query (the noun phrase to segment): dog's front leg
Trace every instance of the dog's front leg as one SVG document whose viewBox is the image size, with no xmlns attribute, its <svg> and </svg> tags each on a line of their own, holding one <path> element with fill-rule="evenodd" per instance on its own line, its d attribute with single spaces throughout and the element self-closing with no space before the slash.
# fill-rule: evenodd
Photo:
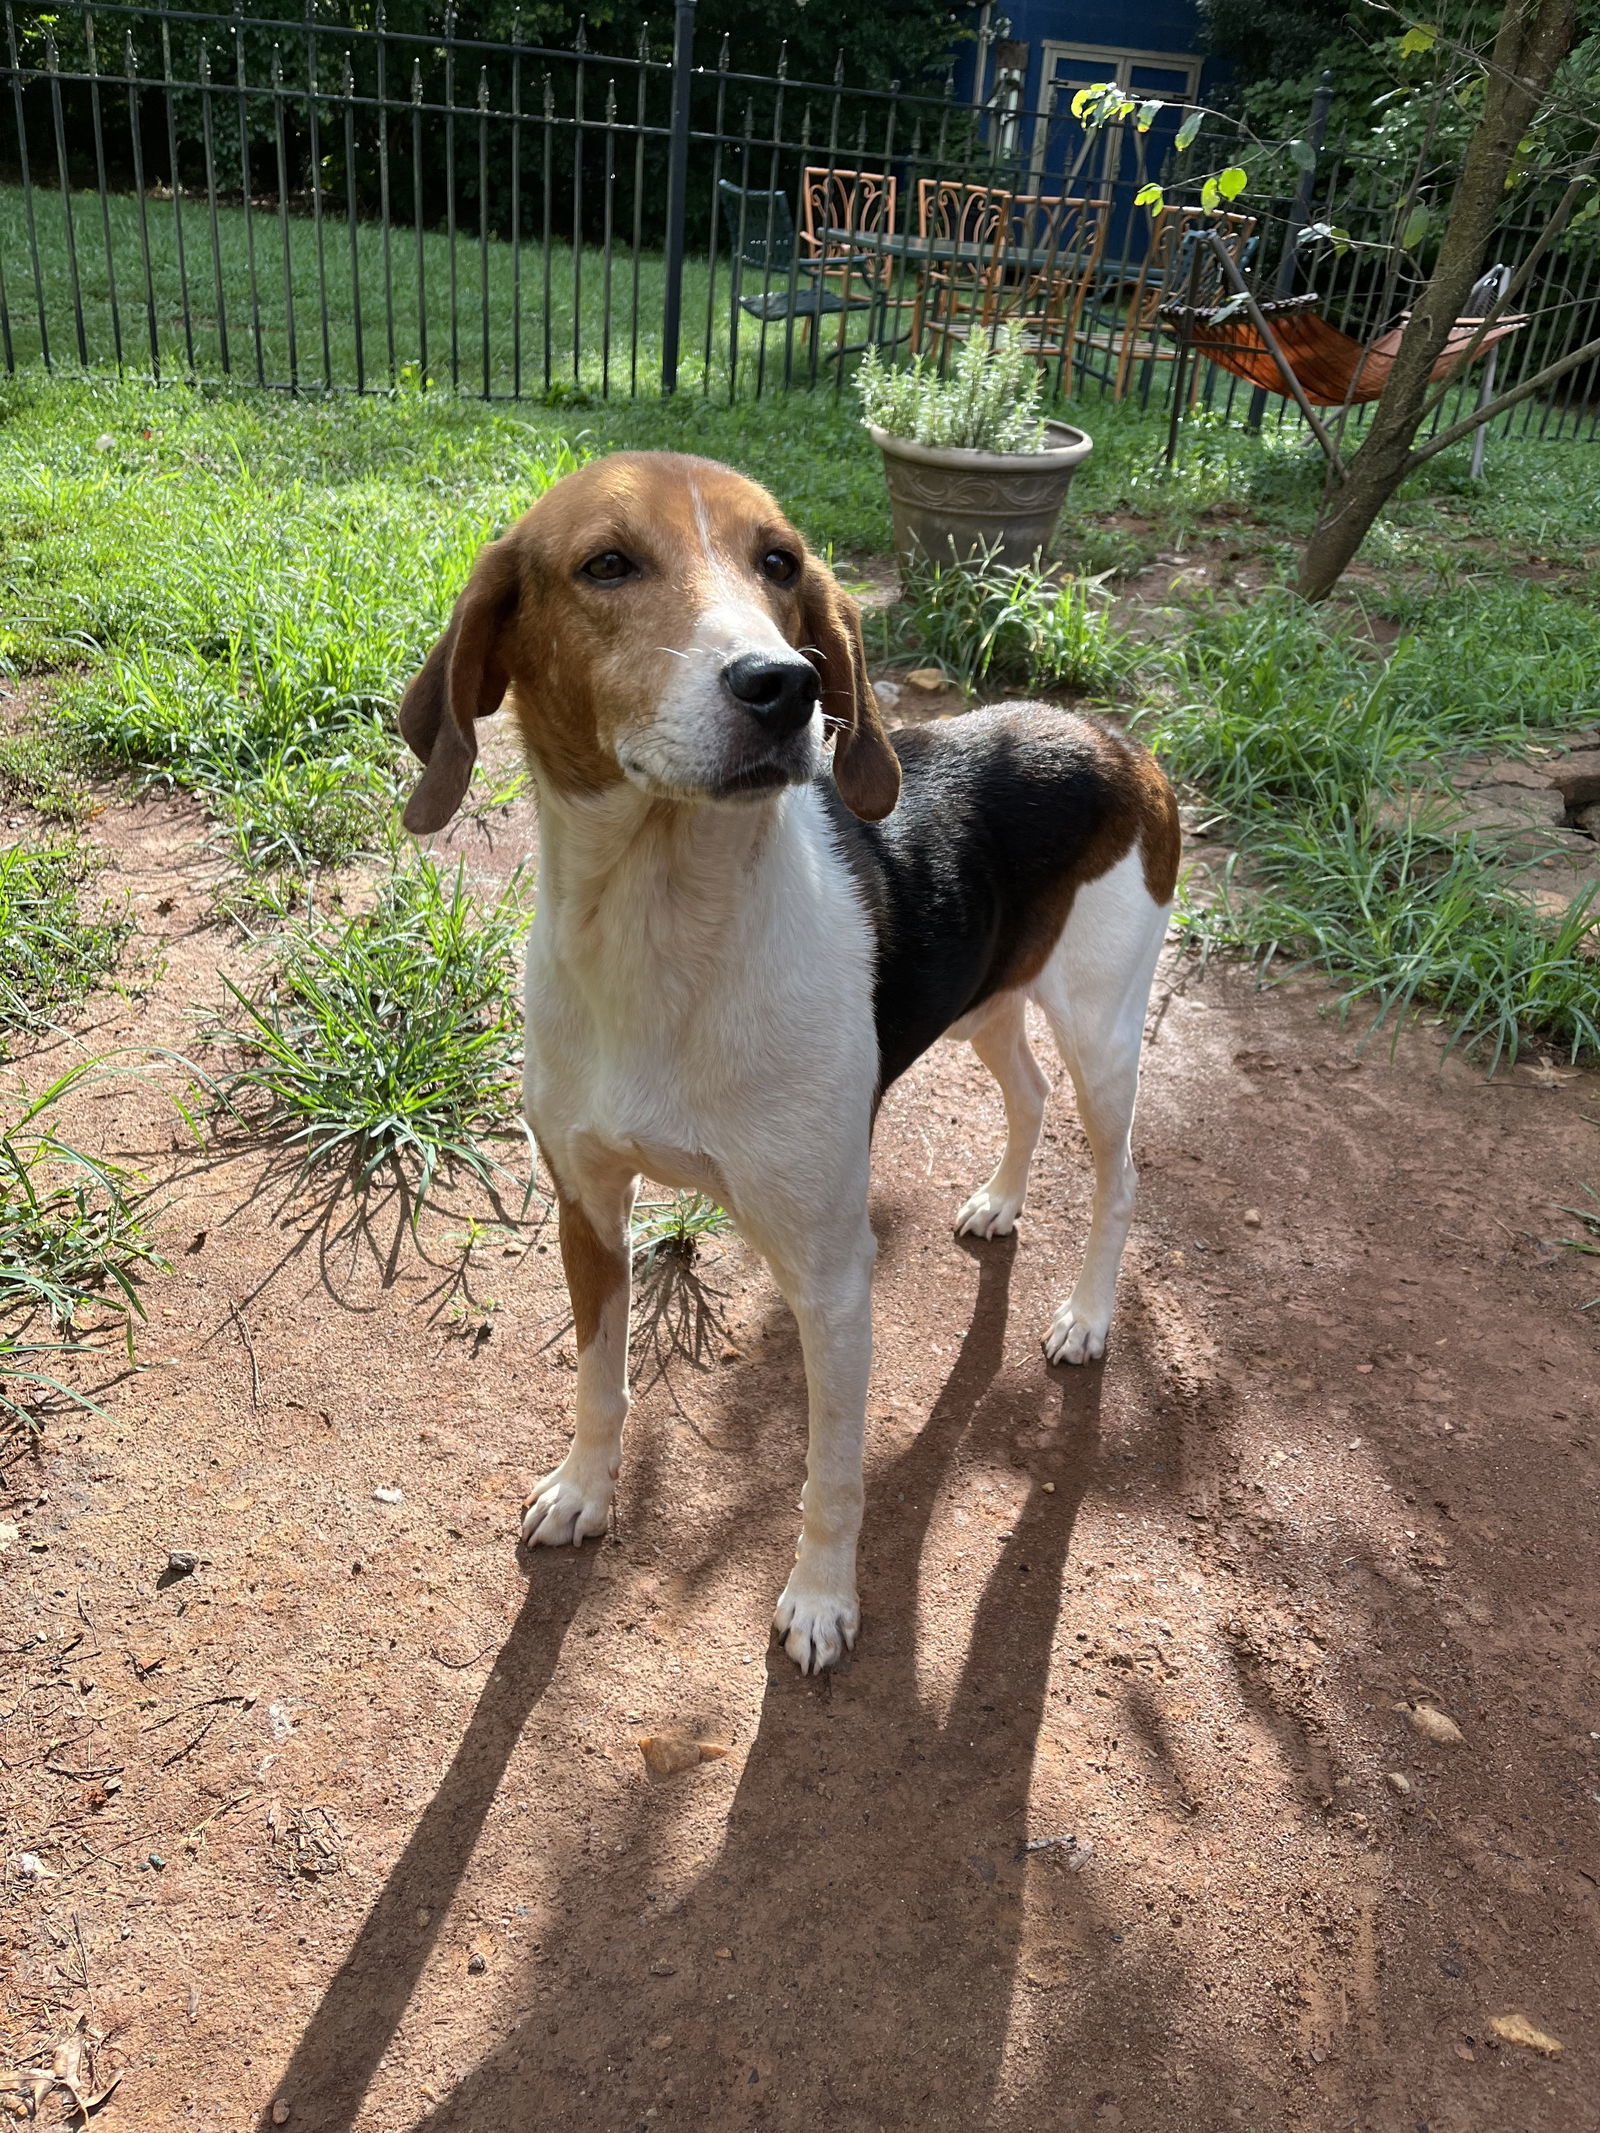
<svg viewBox="0 0 1600 2133">
<path fill-rule="evenodd" d="M 530 1545 L 576 1544 L 605 1530 L 621 1458 L 623 1431 L 629 1405 L 627 1373 L 631 1281 L 630 1222 L 638 1178 L 619 1171 L 586 1178 L 572 1194 L 558 1179 L 559 1242 L 571 1299 L 578 1350 L 575 1432 L 561 1465 L 537 1482 L 522 1519 L 521 1536 Z"/>
<path fill-rule="evenodd" d="M 791 1229 L 766 1234 L 766 1224 L 743 1224 L 767 1261 L 797 1320 L 806 1370 L 809 1401 L 807 1476 L 802 1494 L 802 1524 L 795 1565 L 777 1605 L 774 1622 L 788 1653 L 803 1672 L 821 1671 L 854 1644 L 859 1622 L 855 1553 L 862 1519 L 864 1424 L 872 1352 L 871 1279 L 876 1247 L 863 1207 L 841 1225 L 836 1207 L 825 1231 L 797 1240 Z"/>
</svg>

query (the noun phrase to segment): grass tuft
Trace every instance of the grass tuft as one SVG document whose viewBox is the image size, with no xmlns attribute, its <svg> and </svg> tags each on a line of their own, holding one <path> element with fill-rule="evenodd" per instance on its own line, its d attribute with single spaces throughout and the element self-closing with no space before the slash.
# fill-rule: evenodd
<svg viewBox="0 0 1600 2133">
<path fill-rule="evenodd" d="M 1097 587 L 1082 579 L 1061 580 L 1033 568 L 1011 569 L 987 560 L 963 564 L 917 563 L 906 575 L 904 597 L 889 619 L 891 649 L 937 664 L 964 689 L 1011 684 L 1103 695 L 1113 690 L 1133 665 L 1129 639 L 1113 625 Z"/>
<path fill-rule="evenodd" d="M 1439 1014 L 1449 1040 L 1500 1064 L 1537 1034 L 1575 1057 L 1600 1053 L 1600 916 L 1592 897 L 1575 902 L 1559 922 L 1541 919 L 1527 894 L 1529 883 L 1475 835 L 1448 836 L 1384 802 L 1477 748 L 1511 749 L 1582 714 L 1557 673 L 1540 681 L 1538 616 L 1528 617 L 1530 646 L 1504 640 L 1528 594 L 1510 587 L 1504 600 L 1473 609 L 1446 641 L 1405 639 L 1384 667 L 1362 658 L 1331 622 L 1287 598 L 1205 619 L 1169 659 L 1170 699 L 1134 719 L 1175 780 L 1197 786 L 1226 812 L 1241 857 L 1202 905 L 1189 898 L 1182 919 L 1191 941 L 1243 954 L 1264 970 L 1278 964 L 1322 968 L 1342 980 L 1344 1003 L 1374 1008 L 1379 1023 L 1427 1006 Z M 1600 617 L 1540 597 L 1549 608 L 1543 641 L 1550 658 L 1588 642 L 1600 657 Z M 1507 679 L 1527 659 L 1520 688 Z"/>
<path fill-rule="evenodd" d="M 114 964 L 130 928 L 126 920 L 105 916 L 86 920 L 80 909 L 78 887 L 94 869 L 90 854 L 69 845 L 41 848 L 17 844 L 0 850 L 0 1033 L 47 1028 L 52 1012 L 85 996 Z"/>
<path fill-rule="evenodd" d="M 1554 1240 L 1558 1248 L 1590 1257 L 1600 1258 L 1600 1196 L 1592 1187 L 1585 1185 L 1579 1188 L 1590 1203 L 1588 1207 L 1562 1207 L 1558 1210 L 1576 1219 L 1580 1225 L 1580 1233 L 1577 1237 Z M 1600 1307 L 1600 1294 L 1579 1308 L 1587 1311 Z"/>
<path fill-rule="evenodd" d="M 341 1166 L 358 1192 L 386 1167 L 413 1191 L 415 1221 L 441 1172 L 456 1168 L 493 1189 L 510 1174 L 489 1145 L 506 1134 L 516 1113 L 516 1073 L 522 1041 L 511 966 L 528 917 L 519 879 L 487 906 L 471 895 L 460 867 L 449 875 L 420 853 L 399 864 L 381 886 L 373 911 L 330 926 L 311 916 L 291 923 L 274 941 L 270 968 L 253 996 L 226 980 L 230 1000 L 212 1034 L 241 1060 L 224 1094 L 260 1131 L 281 1134 L 302 1154 L 302 1175 Z"/>
<path fill-rule="evenodd" d="M 30 1100 L 23 1091 L 5 1100 L 18 1108 L 0 1133 L 0 1414 L 8 1423 L 32 1426 L 40 1393 L 53 1391 L 80 1405 L 92 1405 L 45 1369 L 47 1360 L 85 1351 L 82 1332 L 120 1326 L 131 1358 L 133 1320 L 145 1316 L 135 1283 L 137 1269 L 166 1267 L 144 1230 L 139 1182 L 117 1165 L 86 1155 L 56 1131 L 50 1116 L 96 1069 L 98 1062 L 82 1062 Z M 41 1316 L 62 1339 L 42 1340 L 32 1336 Z"/>
<path fill-rule="evenodd" d="M 703 1240 L 726 1233 L 730 1225 L 726 1212 L 703 1193 L 679 1192 L 664 1200 L 641 1202 L 636 1206 L 632 1231 L 632 1255 L 636 1272 L 646 1280 L 661 1261 L 672 1258 L 686 1264 L 693 1261 Z"/>
</svg>

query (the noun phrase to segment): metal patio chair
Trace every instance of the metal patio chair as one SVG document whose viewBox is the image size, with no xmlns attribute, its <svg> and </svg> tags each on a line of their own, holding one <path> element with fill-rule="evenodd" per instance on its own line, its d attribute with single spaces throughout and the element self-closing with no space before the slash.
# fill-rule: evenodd
<svg viewBox="0 0 1600 2133">
<path fill-rule="evenodd" d="M 744 189 L 725 179 L 717 181 L 723 214 L 730 232 L 732 255 L 732 304 L 736 320 L 740 310 L 764 326 L 777 324 L 791 329 L 796 321 L 802 322 L 809 340 L 820 318 L 880 310 L 878 295 L 854 297 L 834 291 L 821 278 L 829 265 L 825 254 L 807 259 L 798 255 L 793 217 L 786 194 L 780 191 Z M 865 347 L 867 342 L 844 344 L 826 352 L 830 357 Z M 746 276 L 760 276 L 759 292 L 746 293 Z"/>
<path fill-rule="evenodd" d="M 827 282 L 838 281 L 840 294 L 849 295 L 849 282 L 857 277 L 872 287 L 887 290 L 895 270 L 893 257 L 879 250 L 864 250 L 837 236 L 839 231 L 877 235 L 892 234 L 896 225 L 898 181 L 892 174 L 813 165 L 802 172 L 801 247 L 808 266 Z"/>
<path fill-rule="evenodd" d="M 1003 327 L 1016 326 L 1025 350 L 1056 371 L 1058 381 L 1069 375 L 1086 300 L 1094 286 L 1110 220 L 1110 199 L 1014 194 L 996 239 L 987 277 L 971 319 L 955 323 L 937 322 L 931 331 L 955 340 L 977 331 L 990 338 Z"/>
<path fill-rule="evenodd" d="M 1161 307 L 1176 301 L 1206 307 L 1219 305 L 1228 293 L 1223 271 L 1205 238 L 1213 231 L 1243 273 L 1248 272 L 1257 244 L 1257 220 L 1254 216 L 1169 204 L 1151 218 L 1148 244 L 1141 258 L 1102 270 L 1098 298 L 1083 339 L 1106 360 L 1105 380 L 1119 399 L 1126 394 L 1136 365 L 1147 388 L 1153 365 L 1174 361 L 1177 350 L 1161 331 Z"/>
<path fill-rule="evenodd" d="M 994 252 L 1008 224 L 1013 197 L 1012 192 L 974 182 L 927 179 L 918 182 L 917 236 L 933 248 L 925 255 L 911 319 L 910 344 L 912 355 L 922 354 L 926 342 L 965 338 L 979 320 L 994 277 Z"/>
</svg>

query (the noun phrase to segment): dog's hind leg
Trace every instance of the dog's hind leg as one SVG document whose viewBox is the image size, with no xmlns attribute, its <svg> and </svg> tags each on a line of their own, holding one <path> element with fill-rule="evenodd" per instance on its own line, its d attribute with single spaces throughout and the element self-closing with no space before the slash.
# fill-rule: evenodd
<svg viewBox="0 0 1600 2133">
<path fill-rule="evenodd" d="M 1080 888 L 1056 949 L 1031 989 L 1046 1014 L 1074 1087 L 1079 1116 L 1090 1146 L 1095 1175 L 1092 1218 L 1079 1277 L 1068 1300 L 1059 1307 L 1043 1340 L 1050 1362 L 1082 1363 L 1102 1356 L 1113 1308 L 1119 1268 L 1135 1205 L 1136 1175 L 1130 1146 L 1149 990 L 1171 910 L 1154 902 L 1145 886 L 1141 856 L 1135 849 L 1099 879 Z"/>
<path fill-rule="evenodd" d="M 951 1029 L 951 1036 L 965 1037 L 999 1084 L 1005 1107 L 1007 1138 L 1002 1158 L 992 1177 L 961 1206 L 955 1220 L 956 1234 L 988 1239 L 1010 1234 L 1023 1207 L 1031 1163 L 1039 1135 L 1051 1084 L 1031 1051 L 1025 1028 L 1025 995 L 1014 991 L 1001 994 Z"/>
<path fill-rule="evenodd" d="M 605 1532 L 621 1457 L 623 1430 L 628 1410 L 627 1363 L 631 1282 L 630 1221 L 638 1179 L 619 1170 L 589 1179 L 571 1194 L 558 1180 L 559 1242 L 572 1304 L 578 1352 L 574 1437 L 560 1465 L 536 1483 L 521 1520 L 521 1536 L 529 1545 L 561 1545 Z"/>
</svg>

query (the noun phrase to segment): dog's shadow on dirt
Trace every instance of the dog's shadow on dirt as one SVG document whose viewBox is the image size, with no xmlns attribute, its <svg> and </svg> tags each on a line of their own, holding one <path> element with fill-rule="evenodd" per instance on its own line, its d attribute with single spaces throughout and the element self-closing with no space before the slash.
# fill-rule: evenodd
<svg viewBox="0 0 1600 2133">
<path fill-rule="evenodd" d="M 966 1651 L 935 1694 L 919 1678 L 918 1579 L 931 1517 L 956 1459 L 1001 1459 L 1020 1426 L 1039 1432 L 1039 1388 L 1001 1382 L 1015 1240 L 977 1248 L 977 1302 L 955 1363 L 919 1437 L 870 1489 L 864 1542 L 870 1639 L 838 1674 L 806 1682 L 774 1647 L 763 1708 L 720 1844 L 685 1897 L 635 1932 L 613 1898 L 585 1901 L 592 1862 L 571 1830 L 538 1833 L 562 1866 L 537 1971 L 517 1996 L 524 2011 L 505 2036 L 411 2132 L 522 2133 L 573 2112 L 599 2127 L 790 2125 L 860 2132 L 1059 2122 L 1059 2080 L 1107 2027 L 1140 2026 L 1157 2052 L 1169 1988 L 1156 1963 L 1135 1957 L 1089 1887 L 1058 1858 L 1026 1854 L 1029 1794 L 1074 1523 L 1099 1461 L 1100 1368 L 1058 1373 L 1059 1410 L 1031 1467 L 1032 1491 L 987 1579 Z M 588 1557 L 537 1561 L 526 1599 L 451 1768 L 278 2085 L 308 2133 L 348 2128 L 403 2016 L 522 1727 L 551 1679 L 584 1589 Z M 665 1849 L 682 1796 L 670 1780 L 642 1791 L 629 1849 L 636 1900 L 648 1900 L 651 1852 Z M 1041 1910 L 1049 1919 L 1042 1971 L 1020 1976 L 1024 1945 L 1037 1946 Z M 1048 2001 L 1070 1976 L 1071 2001 Z"/>
</svg>

